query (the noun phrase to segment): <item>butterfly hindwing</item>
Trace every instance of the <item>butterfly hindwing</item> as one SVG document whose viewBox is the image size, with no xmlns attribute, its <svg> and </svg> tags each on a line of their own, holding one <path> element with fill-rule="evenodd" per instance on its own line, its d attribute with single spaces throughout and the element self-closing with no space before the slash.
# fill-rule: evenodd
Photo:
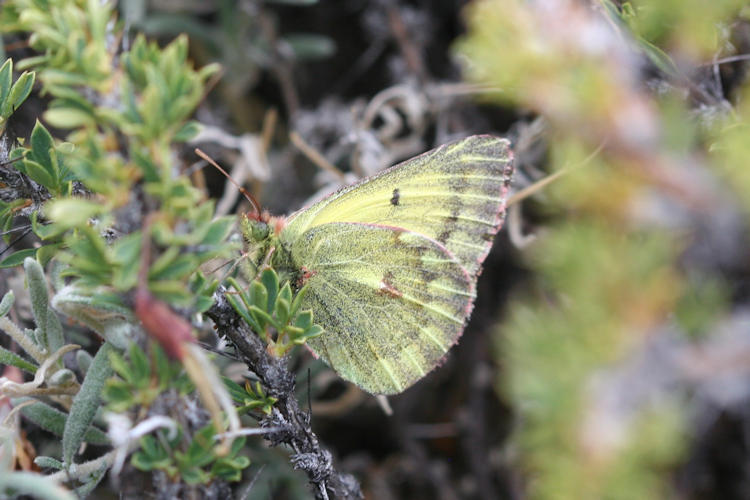
<svg viewBox="0 0 750 500">
<path fill-rule="evenodd" d="M 316 322 L 324 326 L 326 331 L 322 336 L 308 341 L 310 347 L 342 376 L 372 393 L 389 394 L 400 392 L 434 368 L 460 335 L 470 311 L 474 297 L 473 280 L 459 262 L 439 242 L 420 234 L 399 228 L 368 224 L 331 222 L 313 227 L 297 238 L 291 249 L 292 260 L 300 268 L 304 268 L 309 288 L 301 306 L 313 310 Z"/>
<path fill-rule="evenodd" d="M 290 235 L 296 236 L 308 229 L 333 222 L 356 222 L 394 226 L 421 234 L 436 241 L 447 248 L 456 258 L 471 276 L 476 276 L 491 245 L 493 237 L 502 223 L 512 168 L 512 154 L 507 140 L 489 136 L 475 136 L 447 144 L 339 191 L 319 202 L 292 215 L 285 230 Z"/>
</svg>

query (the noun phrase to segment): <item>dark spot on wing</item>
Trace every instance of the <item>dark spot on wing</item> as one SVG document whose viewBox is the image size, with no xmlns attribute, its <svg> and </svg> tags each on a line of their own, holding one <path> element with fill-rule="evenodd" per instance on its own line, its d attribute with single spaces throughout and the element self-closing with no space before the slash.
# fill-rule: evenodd
<svg viewBox="0 0 750 500">
<path fill-rule="evenodd" d="M 429 283 L 435 280 L 439 277 L 439 273 L 436 272 L 426 268 L 421 268 L 419 269 L 421 277 L 424 281 L 425 283 Z"/>
<path fill-rule="evenodd" d="M 398 206 L 400 201 L 400 190 L 397 188 L 395 188 L 392 193 L 392 197 L 390 200 L 390 204 L 394 206 Z"/>
<path fill-rule="evenodd" d="M 459 211 L 455 203 L 451 211 L 451 215 L 445 219 L 444 229 L 440 234 L 437 239 L 441 244 L 445 245 L 451 236 L 456 227 L 456 224 L 458 220 L 458 213 Z"/>
</svg>

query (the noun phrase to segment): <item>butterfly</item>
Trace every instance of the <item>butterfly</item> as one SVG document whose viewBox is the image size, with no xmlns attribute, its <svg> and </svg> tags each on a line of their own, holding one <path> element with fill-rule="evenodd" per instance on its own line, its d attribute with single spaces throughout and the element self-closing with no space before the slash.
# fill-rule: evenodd
<svg viewBox="0 0 750 500">
<path fill-rule="evenodd" d="M 284 219 L 261 214 L 246 217 L 245 234 L 259 264 L 266 262 L 293 282 L 308 286 L 300 309 L 311 309 L 315 322 L 324 328 L 324 334 L 307 341 L 308 346 L 343 378 L 376 395 L 401 393 L 437 366 L 460 337 L 473 308 L 477 279 L 496 233 L 502 225 L 512 173 L 512 153 L 508 140 L 489 136 L 472 136 L 437 148 L 338 191 Z"/>
</svg>

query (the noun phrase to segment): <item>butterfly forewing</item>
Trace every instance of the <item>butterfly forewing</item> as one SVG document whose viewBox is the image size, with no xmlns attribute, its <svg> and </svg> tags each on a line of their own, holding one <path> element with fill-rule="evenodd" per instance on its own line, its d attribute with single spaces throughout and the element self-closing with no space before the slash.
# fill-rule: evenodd
<svg viewBox="0 0 750 500">
<path fill-rule="evenodd" d="M 503 219 L 505 202 L 512 172 L 512 154 L 507 140 L 489 136 L 473 136 L 441 147 L 402 163 L 378 175 L 343 189 L 323 200 L 291 216 L 286 231 L 292 235 L 298 235 L 310 228 L 334 222 L 358 222 L 393 226 L 419 233 L 440 243 L 458 260 L 471 276 L 476 276 Z"/>
<path fill-rule="evenodd" d="M 492 241 L 503 220 L 512 167 L 512 154 L 507 140 L 488 136 L 476 136 L 442 146 L 337 192 L 327 198 L 290 216 L 278 237 L 277 262 L 309 285 L 302 307 L 312 309 L 315 321 L 326 330 L 321 336 L 307 341 L 311 347 L 341 375 L 372 393 L 391 394 L 403 391 L 436 366 L 461 334 L 473 304 L 475 283 Z"/>
<path fill-rule="evenodd" d="M 457 260 L 439 243 L 420 234 L 399 228 L 357 223 L 332 223 L 314 226 L 297 238 L 291 249 L 292 260 L 298 267 L 306 269 L 308 290 L 301 307 L 313 309 L 316 322 L 324 326 L 326 331 L 322 336 L 309 341 L 309 345 L 344 378 L 354 382 L 371 393 L 391 394 L 403 391 L 435 367 L 461 334 L 474 297 L 473 280 Z"/>
</svg>

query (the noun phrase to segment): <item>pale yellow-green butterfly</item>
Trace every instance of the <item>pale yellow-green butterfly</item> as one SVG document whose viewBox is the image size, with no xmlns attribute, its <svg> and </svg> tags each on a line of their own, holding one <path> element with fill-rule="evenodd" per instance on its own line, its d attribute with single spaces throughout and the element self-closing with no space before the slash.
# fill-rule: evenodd
<svg viewBox="0 0 750 500">
<path fill-rule="evenodd" d="M 439 147 L 343 189 L 285 219 L 257 214 L 246 219 L 246 234 L 257 265 L 268 261 L 286 279 L 309 286 L 300 309 L 312 309 L 314 321 L 326 330 L 321 336 L 308 340 L 308 346 L 342 377 L 374 394 L 400 393 L 434 369 L 460 336 L 473 307 L 476 281 L 494 236 L 502 225 L 512 170 L 512 153 L 507 140 L 489 136 L 474 136 Z"/>
</svg>

